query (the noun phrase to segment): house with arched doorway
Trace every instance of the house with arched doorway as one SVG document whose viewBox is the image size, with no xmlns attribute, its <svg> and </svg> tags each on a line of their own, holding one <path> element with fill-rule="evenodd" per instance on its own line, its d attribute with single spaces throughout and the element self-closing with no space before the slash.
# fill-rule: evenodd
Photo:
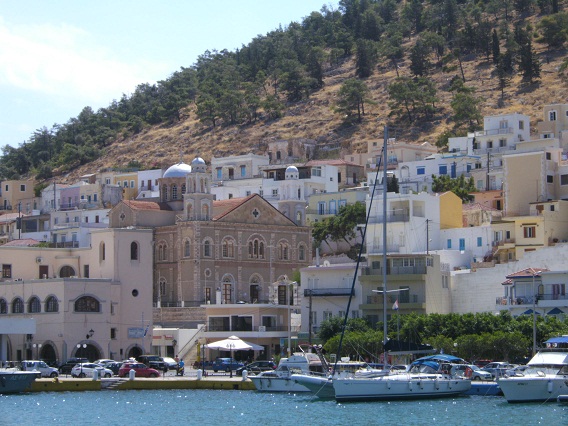
<svg viewBox="0 0 568 426">
<path fill-rule="evenodd" d="M 91 237 L 92 245 L 86 248 L 47 248 L 44 244 L 18 245 L 17 240 L 0 247 L 0 260 L 2 271 L 0 290 L 0 320 L 4 322 L 28 319 L 35 321 L 36 331 L 0 335 L 0 361 L 38 358 L 60 363 L 71 357 L 85 357 L 92 361 L 99 358 L 123 359 L 149 351 L 151 343 L 152 313 L 152 229 L 102 229 L 93 231 Z"/>
</svg>

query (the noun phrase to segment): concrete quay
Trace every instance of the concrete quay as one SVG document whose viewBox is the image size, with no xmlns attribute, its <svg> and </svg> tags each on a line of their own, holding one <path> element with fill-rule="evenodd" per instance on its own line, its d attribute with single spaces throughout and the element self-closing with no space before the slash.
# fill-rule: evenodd
<svg viewBox="0 0 568 426">
<path fill-rule="evenodd" d="M 227 375 L 217 375 L 204 377 L 198 380 L 195 371 L 192 371 L 184 376 L 169 376 L 154 378 L 135 378 L 131 381 L 128 377 L 124 378 L 115 377 L 96 380 L 89 378 L 73 378 L 61 377 L 53 379 L 49 378 L 36 379 L 27 391 L 30 392 L 58 392 L 81 391 L 124 390 L 162 390 L 201 389 L 236 390 L 255 390 L 254 384 L 248 379 L 244 379 L 238 375 L 231 378 Z"/>
</svg>

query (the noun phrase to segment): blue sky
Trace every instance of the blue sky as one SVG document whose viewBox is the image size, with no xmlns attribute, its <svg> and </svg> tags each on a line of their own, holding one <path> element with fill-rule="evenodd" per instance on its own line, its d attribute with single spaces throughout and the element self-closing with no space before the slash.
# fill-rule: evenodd
<svg viewBox="0 0 568 426">
<path fill-rule="evenodd" d="M 69 118 L 77 116 L 83 107 L 90 106 L 95 110 L 108 105 L 114 99 L 119 99 L 123 93 L 130 94 L 138 84 L 163 80 L 179 68 L 193 65 L 199 55 L 208 50 L 233 50 L 249 43 L 253 38 L 295 21 L 299 22 L 313 11 L 320 11 L 324 4 L 336 9 L 339 1 L 311 0 L 264 1 L 242 0 L 172 0 L 168 1 L 146 0 L 0 0 L 0 147 L 7 145 L 17 146 L 28 139 L 34 130 L 67 122 Z"/>
</svg>

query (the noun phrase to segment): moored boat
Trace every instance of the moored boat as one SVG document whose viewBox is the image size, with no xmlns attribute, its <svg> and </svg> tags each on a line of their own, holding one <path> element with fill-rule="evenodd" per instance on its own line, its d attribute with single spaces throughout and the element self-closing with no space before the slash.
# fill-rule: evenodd
<svg viewBox="0 0 568 426">
<path fill-rule="evenodd" d="M 568 336 L 549 338 L 545 343 L 545 347 L 541 348 L 537 354 L 527 363 L 528 367 L 522 374 L 509 377 L 504 377 L 498 380 L 499 387 L 507 401 L 511 403 L 518 402 L 548 402 L 557 401 L 559 396 L 568 394 Z"/>
<path fill-rule="evenodd" d="M 23 392 L 28 389 L 35 380 L 37 376 L 37 372 L 29 371 L 21 371 L 10 369 L 2 369 L 0 372 L 0 394 L 10 394 Z"/>
<path fill-rule="evenodd" d="M 392 400 L 454 397 L 468 392 L 471 388 L 471 380 L 451 374 L 451 367 L 453 363 L 460 363 L 464 360 L 448 355 L 441 354 L 420 358 L 412 363 L 408 372 L 397 372 L 370 378 L 360 377 L 334 378 L 333 385 L 335 392 L 335 400 L 340 401 Z"/>
</svg>

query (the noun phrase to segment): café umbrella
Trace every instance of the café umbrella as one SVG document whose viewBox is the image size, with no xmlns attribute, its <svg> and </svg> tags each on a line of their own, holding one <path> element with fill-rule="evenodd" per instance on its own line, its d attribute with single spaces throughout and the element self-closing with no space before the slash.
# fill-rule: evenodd
<svg viewBox="0 0 568 426">
<path fill-rule="evenodd" d="M 225 339 L 205 345 L 208 349 L 229 350 L 231 353 L 231 360 L 233 357 L 233 351 L 238 350 L 263 350 L 263 347 L 255 344 L 244 341 L 236 336 L 231 336 Z M 230 377 L 232 377 L 232 368 L 230 368 Z"/>
<path fill-rule="evenodd" d="M 264 347 L 256 344 L 244 341 L 236 336 L 231 336 L 225 339 L 215 342 L 210 343 L 204 346 L 210 349 L 227 350 L 264 350 Z"/>
</svg>

